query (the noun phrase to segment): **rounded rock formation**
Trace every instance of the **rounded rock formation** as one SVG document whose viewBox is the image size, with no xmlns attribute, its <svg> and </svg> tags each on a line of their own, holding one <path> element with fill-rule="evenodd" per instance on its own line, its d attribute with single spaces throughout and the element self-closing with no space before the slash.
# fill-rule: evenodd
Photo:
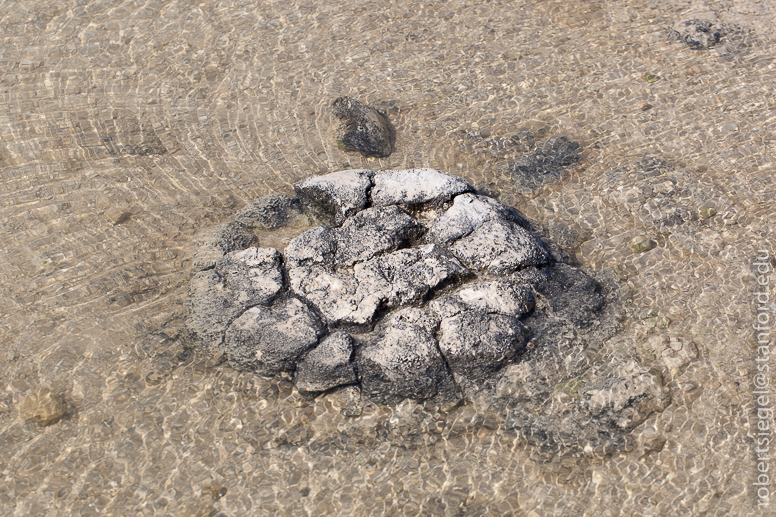
<svg viewBox="0 0 776 517">
<path fill-rule="evenodd" d="M 214 268 L 196 273 L 192 279 L 189 326 L 196 336 L 236 367 L 267 376 L 289 375 L 302 392 L 323 392 L 345 386 L 380 404 L 394 404 L 406 398 L 450 405 L 462 400 L 509 409 L 509 427 L 562 444 L 572 437 L 609 443 L 613 434 L 637 425 L 652 411 L 661 410 L 668 403 L 659 378 L 636 363 L 619 360 L 601 367 L 590 363 L 584 349 L 610 338 L 619 329 L 619 292 L 610 275 L 589 273 L 570 265 L 535 233 L 538 227 L 514 209 L 476 192 L 466 181 L 430 168 L 394 171 L 344 171 L 307 179 L 294 186 L 301 206 L 332 225 L 311 228 L 290 241 L 282 254 L 271 248 L 232 249 L 234 245 L 210 247 L 229 251 L 217 260 Z M 628 396 L 609 403 L 608 386 L 623 386 Z M 565 431 L 570 417 L 585 431 Z M 219 232 L 228 235 L 235 228 L 221 224 Z M 572 393 L 558 399 L 552 395 L 559 391 Z M 249 238 L 240 239 L 245 248 L 254 242 Z"/>
</svg>

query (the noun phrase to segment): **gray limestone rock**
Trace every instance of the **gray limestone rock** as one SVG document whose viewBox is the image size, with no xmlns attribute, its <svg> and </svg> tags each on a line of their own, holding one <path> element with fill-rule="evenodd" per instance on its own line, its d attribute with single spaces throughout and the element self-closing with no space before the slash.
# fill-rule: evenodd
<svg viewBox="0 0 776 517">
<path fill-rule="evenodd" d="M 234 294 L 236 301 L 246 307 L 269 303 L 283 288 L 282 256 L 276 249 L 251 247 L 241 251 L 231 252 L 218 261 L 216 265 L 216 271 L 224 278 L 227 286 Z"/>
<path fill-rule="evenodd" d="M 497 281 L 468 284 L 453 294 L 432 301 L 429 306 L 433 312 L 444 318 L 449 318 L 467 310 L 479 310 L 489 313 L 495 313 L 518 318 L 532 311 L 535 304 L 533 292 L 530 287 L 506 280 L 497 280 Z"/>
<path fill-rule="evenodd" d="M 301 223 L 306 219 L 302 210 L 301 204 L 297 198 L 292 198 L 283 194 L 270 194 L 246 206 L 237 212 L 235 216 L 236 221 L 248 227 L 254 227 L 264 229 L 273 229 L 294 226 Z"/>
<path fill-rule="evenodd" d="M 344 385 L 355 384 L 357 379 L 351 359 L 354 348 L 352 338 L 346 332 L 340 331 L 332 334 L 323 339 L 320 344 L 309 352 L 299 363 L 296 370 L 295 383 L 299 390 L 310 392 L 320 392 Z"/>
<path fill-rule="evenodd" d="M 439 347 L 450 368 L 459 384 L 467 382 L 483 383 L 483 379 L 518 357 L 525 349 L 528 331 L 516 318 L 499 314 L 490 314 L 484 311 L 472 310 L 441 320 L 439 332 Z"/>
<path fill-rule="evenodd" d="M 448 248 L 467 267 L 474 269 L 487 269 L 490 274 L 503 275 L 530 266 L 537 266 L 547 264 L 549 256 L 547 251 L 540 241 L 520 225 L 520 217 L 515 211 L 490 198 L 469 194 L 464 194 L 456 197 L 451 208 L 433 221 L 430 233 L 432 241 Z"/>
<path fill-rule="evenodd" d="M 456 258 L 439 246 L 432 244 L 420 247 L 401 250 L 355 265 L 354 272 L 360 288 L 379 293 L 386 307 L 391 308 L 410 304 L 422 300 L 433 289 L 448 282 L 460 279 L 470 273 Z"/>
<path fill-rule="evenodd" d="M 347 97 L 340 97 L 333 102 L 333 113 L 338 119 L 335 130 L 335 140 L 338 146 L 347 151 L 356 151 L 366 156 L 388 157 L 393 150 L 394 136 L 393 128 L 382 113 L 354 99 Z"/>
<path fill-rule="evenodd" d="M 434 288 L 467 275 L 468 271 L 459 261 L 437 245 L 427 245 L 421 247 L 401 250 L 357 264 L 352 271 L 348 269 L 335 270 L 329 267 L 319 266 L 293 268 L 288 271 L 292 292 L 312 303 L 326 319 L 329 326 L 342 323 L 360 325 L 371 323 L 376 312 L 381 308 L 393 308 L 421 301 Z"/>
<path fill-rule="evenodd" d="M 204 341 L 211 350 L 220 351 L 226 327 L 247 308 L 255 305 L 270 303 L 283 287 L 281 258 L 277 250 L 270 248 L 249 248 L 245 250 L 228 253 L 217 262 L 215 269 L 199 272 L 191 279 L 189 288 L 190 306 L 188 325 L 200 339 Z"/>
<path fill-rule="evenodd" d="M 311 309 L 298 299 L 288 298 L 283 302 L 270 307 L 257 306 L 247 310 L 229 326 L 225 334 L 224 347 L 229 362 L 237 368 L 254 370 L 263 375 L 274 375 L 283 372 L 293 372 L 301 355 L 315 346 L 325 330 L 319 319 Z"/>
<path fill-rule="evenodd" d="M 335 230 L 328 227 L 314 227 L 295 238 L 290 241 L 284 252 L 287 268 L 293 268 L 303 266 L 311 266 L 317 264 L 333 264 L 335 255 L 337 250 L 337 234 Z"/>
<path fill-rule="evenodd" d="M 240 223 L 230 222 L 217 225 L 202 232 L 195 237 L 195 244 L 196 248 L 193 255 L 194 259 L 192 266 L 195 270 L 202 270 L 209 269 L 215 266 L 216 262 L 226 254 L 230 252 L 247 248 L 254 245 L 258 242 L 256 236 L 247 228 Z"/>
<path fill-rule="evenodd" d="M 459 194 L 474 191 L 473 187 L 461 178 L 433 169 L 422 169 L 377 171 L 372 178 L 373 184 L 371 192 L 371 198 L 374 206 L 400 205 L 410 206 L 421 205 L 438 206 Z"/>
<path fill-rule="evenodd" d="M 371 293 L 360 290 L 358 282 L 350 271 L 336 272 L 330 267 L 318 266 L 293 268 L 289 270 L 289 282 L 292 292 L 312 304 L 323 316 L 329 325 L 344 324 L 361 325 L 371 323 L 373 317 L 382 302 L 378 293 Z"/>
<path fill-rule="evenodd" d="M 588 273 L 564 263 L 537 236 L 541 230 L 514 210 L 486 196 L 474 195 L 465 181 L 431 169 L 391 171 L 345 171 L 299 182 L 296 189 L 305 204 L 317 207 L 341 228 L 318 226 L 291 240 L 282 256 L 274 249 L 249 247 L 256 238 L 241 224 L 220 225 L 199 239 L 201 267 L 216 267 L 196 274 L 191 281 L 189 327 L 209 348 L 225 354 L 233 366 L 254 370 L 263 375 L 292 374 L 300 391 L 320 392 L 347 385 L 366 399 L 390 405 L 406 398 L 451 404 L 465 397 L 474 406 L 506 414 L 506 427 L 545 449 L 574 447 L 589 454 L 616 450 L 625 446 L 624 434 L 670 401 L 658 376 L 634 362 L 612 356 L 609 341 L 618 330 L 624 296 L 613 273 Z M 680 191 L 677 182 L 649 172 L 639 192 L 617 189 L 642 214 L 643 196 L 666 198 Z M 272 214 L 293 206 L 293 199 L 272 195 L 244 210 L 239 220 L 269 226 L 279 224 Z M 659 342 L 654 347 L 668 368 L 675 373 L 694 355 L 691 344 Z M 578 245 L 582 237 L 556 222 L 549 233 L 571 250 Z M 447 211 L 431 220 L 430 233 L 402 207 Z M 663 209 L 652 218 L 668 229 L 672 212 Z M 360 333 L 357 341 L 336 327 L 342 325 Z M 342 413 L 356 416 L 360 411 L 360 401 Z M 283 294 L 285 265 L 290 293 Z M 456 285 L 475 275 L 484 277 L 468 284 Z"/>
<path fill-rule="evenodd" d="M 319 176 L 310 177 L 293 185 L 295 192 L 306 210 L 322 220 L 325 225 L 339 226 L 349 217 L 363 209 L 368 204 L 368 193 L 372 185 L 370 178 L 372 171 L 362 169 L 341 171 Z"/>
<path fill-rule="evenodd" d="M 337 232 L 338 246 L 335 261 L 339 266 L 351 266 L 356 263 L 365 261 L 379 254 L 392 251 L 405 246 L 418 239 L 425 233 L 425 227 L 415 220 L 404 210 L 396 206 L 370 208 L 362 211 L 347 220 Z"/>
<path fill-rule="evenodd" d="M 220 350 L 225 330 L 230 323 L 241 314 L 245 308 L 237 300 L 234 292 L 227 287 L 224 281 L 215 270 L 207 270 L 195 274 L 190 281 L 189 290 L 189 313 L 187 321 L 187 325 L 202 342 L 212 351 Z"/>
<path fill-rule="evenodd" d="M 433 333 L 437 322 L 420 309 L 408 308 L 397 312 L 384 324 L 377 338 L 358 350 L 356 361 L 363 393 L 372 400 L 384 403 L 392 403 L 405 398 L 420 400 L 437 399 L 454 400 L 459 396 L 451 376 L 439 351 Z"/>
</svg>

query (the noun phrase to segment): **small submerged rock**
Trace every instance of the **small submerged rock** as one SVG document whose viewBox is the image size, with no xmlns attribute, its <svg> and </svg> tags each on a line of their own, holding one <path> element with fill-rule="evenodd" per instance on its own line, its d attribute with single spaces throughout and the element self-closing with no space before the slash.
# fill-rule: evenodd
<svg viewBox="0 0 776 517">
<path fill-rule="evenodd" d="M 507 166 L 507 170 L 515 179 L 518 190 L 529 191 L 534 191 L 547 184 L 560 180 L 567 168 L 577 163 L 581 157 L 581 145 L 565 136 L 555 136 L 536 146 L 533 151 L 515 160 Z"/>
<path fill-rule="evenodd" d="M 356 100 L 348 97 L 340 97 L 332 104 L 333 114 L 338 118 L 335 130 L 335 140 L 338 146 L 347 151 L 357 151 L 365 156 L 386 157 L 390 155 L 393 150 L 394 137 L 393 129 L 383 113 Z"/>
<path fill-rule="evenodd" d="M 62 396 L 46 387 L 41 387 L 31 391 L 18 403 L 17 410 L 23 421 L 30 423 L 37 423 L 44 427 L 58 422 L 65 414 L 67 410 L 67 404 Z"/>
<path fill-rule="evenodd" d="M 670 34 L 670 38 L 677 41 L 680 41 L 692 49 L 699 50 L 709 49 L 720 43 L 729 31 L 729 29 L 715 25 L 712 21 L 701 19 L 692 19 L 680 22 L 676 24 Z"/>
<path fill-rule="evenodd" d="M 263 229 L 273 229 L 294 226 L 301 223 L 306 219 L 299 200 L 283 194 L 271 194 L 251 203 L 238 211 L 235 217 L 235 221 L 249 227 Z"/>
</svg>

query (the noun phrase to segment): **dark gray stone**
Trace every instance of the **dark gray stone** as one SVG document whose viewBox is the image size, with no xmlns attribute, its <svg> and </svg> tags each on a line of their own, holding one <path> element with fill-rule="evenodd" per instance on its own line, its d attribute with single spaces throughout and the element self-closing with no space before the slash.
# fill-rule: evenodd
<svg viewBox="0 0 776 517">
<path fill-rule="evenodd" d="M 246 226 L 264 229 L 273 229 L 294 226 L 303 222 L 305 218 L 300 201 L 283 194 L 270 194 L 246 206 L 237 212 L 235 216 L 236 221 Z"/>
<path fill-rule="evenodd" d="M 384 114 L 354 99 L 347 97 L 340 97 L 333 102 L 333 113 L 338 120 L 335 129 L 335 141 L 340 148 L 347 151 L 357 151 L 365 156 L 388 157 L 393 150 L 394 136 L 394 131 Z"/>
<path fill-rule="evenodd" d="M 281 255 L 274 248 L 249 248 L 245 250 L 228 253 L 217 262 L 215 269 L 199 272 L 192 277 L 189 287 L 190 307 L 187 323 L 190 329 L 213 351 L 220 351 L 225 331 L 228 325 L 246 309 L 255 305 L 270 303 L 283 287 Z"/>
<path fill-rule="evenodd" d="M 508 363 L 515 360 L 525 349 L 528 331 L 516 318 L 499 314 L 490 314 L 484 311 L 472 310 L 441 320 L 439 332 L 439 347 L 458 383 L 481 383 L 488 377 Z"/>
<path fill-rule="evenodd" d="M 540 241 L 519 224 L 519 215 L 513 210 L 490 198 L 471 194 L 464 194 L 456 197 L 452 206 L 443 214 L 434 220 L 431 227 L 430 236 L 433 241 L 448 248 L 463 264 L 472 269 L 487 269 L 490 274 L 503 275 L 530 266 L 544 265 L 548 262 L 549 254 Z"/>
<path fill-rule="evenodd" d="M 274 375 L 284 372 L 293 372 L 301 355 L 316 345 L 320 337 L 326 332 L 316 314 L 305 304 L 296 298 L 289 298 L 283 302 L 270 307 L 257 306 L 247 310 L 229 326 L 225 334 L 224 349 L 230 364 L 237 368 L 254 370 L 263 375 Z"/>
<path fill-rule="evenodd" d="M 404 210 L 396 206 L 370 208 L 362 211 L 347 220 L 337 232 L 338 247 L 335 260 L 339 266 L 351 266 L 356 263 L 365 261 L 379 254 L 389 252 L 403 247 L 420 238 L 425 232 L 425 227 L 415 220 Z"/>
<path fill-rule="evenodd" d="M 357 378 L 351 358 L 354 350 L 352 338 L 346 332 L 340 331 L 332 334 L 323 339 L 320 344 L 309 352 L 299 363 L 296 370 L 295 383 L 299 390 L 311 392 L 322 392 L 339 386 L 357 383 Z"/>
<path fill-rule="evenodd" d="M 355 214 L 364 208 L 368 202 L 368 193 L 372 185 L 370 178 L 372 171 L 360 169 L 341 171 L 319 176 L 310 177 L 293 185 L 296 194 L 306 210 L 326 224 L 332 226 L 340 226 L 346 218 Z"/>
<path fill-rule="evenodd" d="M 712 21 L 700 19 L 693 19 L 680 22 L 675 25 L 669 36 L 672 40 L 682 42 L 690 48 L 696 50 L 707 50 L 715 46 L 721 42 L 730 29 L 715 25 Z"/>
<path fill-rule="evenodd" d="M 507 166 L 508 170 L 516 180 L 517 189 L 530 191 L 537 189 L 547 184 L 561 179 L 563 173 L 566 168 L 578 162 L 581 156 L 581 148 L 580 144 L 564 136 L 556 136 L 539 145 L 531 152 L 517 159 Z"/>
<path fill-rule="evenodd" d="M 437 346 L 433 333 L 437 322 L 420 309 L 407 308 L 398 311 L 384 324 L 378 336 L 367 345 L 359 349 L 356 361 L 364 395 L 375 401 L 388 404 L 407 398 L 418 400 L 436 399 L 453 400 L 459 397 L 457 389 Z"/>
<path fill-rule="evenodd" d="M 579 327 L 587 327 L 594 323 L 598 318 L 599 313 L 605 304 L 605 298 L 602 292 L 602 286 L 594 279 L 579 269 L 563 264 L 558 264 L 542 271 L 545 279 L 536 284 L 536 291 L 547 299 L 550 310 L 556 316 L 566 320 Z"/>
<path fill-rule="evenodd" d="M 247 228 L 240 223 L 230 222 L 217 225 L 202 232 L 195 237 L 195 248 L 192 267 L 196 270 L 202 270 L 209 269 L 215 266 L 216 262 L 226 254 L 233 251 L 245 249 L 258 243 L 256 236 Z"/>
<path fill-rule="evenodd" d="M 448 201 L 458 194 L 474 191 L 473 187 L 461 178 L 436 170 L 426 168 L 424 169 L 394 170 L 379 171 L 375 173 L 372 179 L 373 185 L 371 192 L 371 198 L 374 206 L 401 205 L 407 206 L 426 205 L 433 207 Z"/>
</svg>

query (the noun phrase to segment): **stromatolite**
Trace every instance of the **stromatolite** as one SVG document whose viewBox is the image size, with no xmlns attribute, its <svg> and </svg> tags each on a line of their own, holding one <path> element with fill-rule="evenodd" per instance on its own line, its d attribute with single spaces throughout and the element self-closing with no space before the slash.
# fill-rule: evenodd
<svg viewBox="0 0 776 517">
<path fill-rule="evenodd" d="M 189 326 L 195 335 L 234 366 L 264 375 L 282 374 L 293 379 L 302 392 L 320 392 L 348 386 L 360 389 L 364 398 L 391 405 L 406 398 L 448 405 L 461 401 L 508 409 L 508 425 L 532 439 L 542 435 L 547 443 L 612 443 L 612 435 L 637 425 L 651 412 L 668 404 L 659 377 L 632 361 L 614 360 L 604 366 L 591 362 L 585 350 L 610 338 L 618 330 L 618 290 L 610 274 L 586 272 L 570 264 L 535 232 L 539 227 L 512 208 L 481 194 L 460 178 L 430 168 L 394 171 L 350 170 L 307 179 L 295 185 L 298 200 L 283 198 L 282 206 L 303 206 L 310 216 L 330 224 L 307 229 L 289 243 L 282 254 L 271 248 L 246 247 L 255 243 L 240 225 L 223 225 L 209 235 L 222 236 L 228 243 L 208 242 L 208 247 L 223 255 L 192 278 Z M 566 429 L 573 419 L 585 432 Z"/>
</svg>

